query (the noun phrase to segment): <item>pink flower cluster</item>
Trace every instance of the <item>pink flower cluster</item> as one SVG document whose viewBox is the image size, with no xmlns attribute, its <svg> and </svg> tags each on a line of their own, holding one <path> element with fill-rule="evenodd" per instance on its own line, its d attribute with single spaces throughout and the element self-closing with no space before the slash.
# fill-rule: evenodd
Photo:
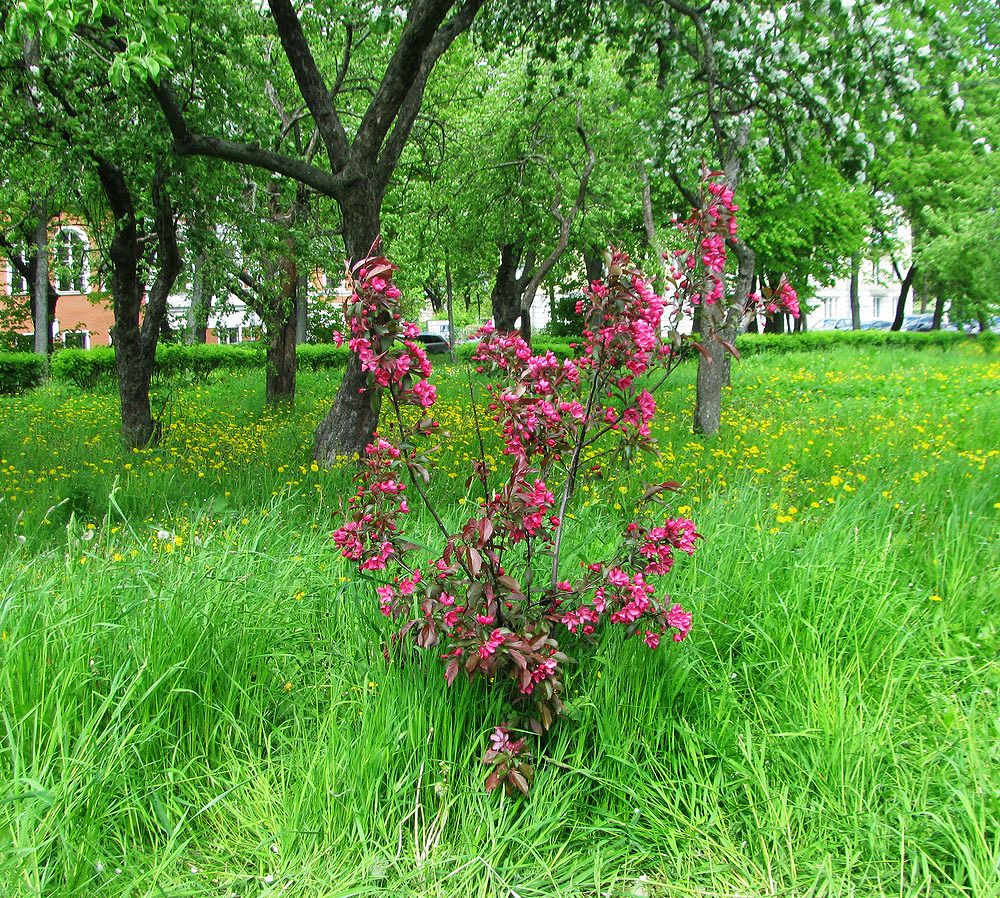
<svg viewBox="0 0 1000 898">
<path fill-rule="evenodd" d="M 725 271 L 727 260 L 727 246 L 738 242 L 737 206 L 732 189 L 723 181 L 721 172 L 704 172 L 702 202 L 685 220 L 676 223 L 677 228 L 685 234 L 697 249 L 691 250 L 678 249 L 673 252 L 671 275 L 676 291 L 670 310 L 673 323 L 692 313 L 694 308 L 702 305 L 717 312 L 716 322 L 721 323 L 731 304 L 726 304 L 725 287 Z M 749 294 L 742 309 L 736 309 L 741 315 L 770 314 L 786 311 L 796 317 L 800 314 L 796 293 L 783 275 L 780 284 L 774 291 L 765 288 L 763 298 L 757 294 Z M 711 331 L 712 323 L 703 321 L 703 329 L 707 323 Z M 665 259 L 672 260 L 667 253 Z"/>
<path fill-rule="evenodd" d="M 622 556 L 617 564 L 606 567 L 592 563 L 587 569 L 601 578 L 595 590 L 592 602 L 563 612 L 559 621 L 572 632 L 591 635 L 607 613 L 610 622 L 625 626 L 630 634 L 640 635 L 639 621 L 645 619 L 655 628 L 644 631 L 645 641 L 652 649 L 658 646 L 660 637 L 669 629 L 674 629 L 673 640 L 679 642 L 685 638 L 691 627 L 691 616 L 679 605 L 668 606 L 656 598 L 654 585 L 649 578 L 669 574 L 674 562 L 673 550 L 693 555 L 699 536 L 692 521 L 684 518 L 667 518 L 662 525 L 648 528 L 635 521 L 628 526 Z M 582 588 L 576 591 L 582 596 L 586 592 Z"/>
<path fill-rule="evenodd" d="M 671 273 L 676 288 L 675 313 L 686 314 L 694 307 L 701 305 L 714 306 L 721 304 L 725 295 L 725 270 L 727 259 L 726 240 L 736 240 L 738 229 L 736 214 L 739 208 L 735 202 L 732 188 L 717 179 L 719 173 L 705 173 L 705 200 L 686 220 L 677 223 L 677 227 L 689 237 L 698 250 L 676 250 L 673 254 L 675 261 Z"/>
<path fill-rule="evenodd" d="M 796 292 L 783 274 L 777 288 L 773 290 L 765 289 L 763 298 L 756 294 L 751 294 L 748 300 L 755 305 L 757 311 L 762 311 L 768 314 L 774 314 L 780 312 L 787 312 L 794 318 L 800 317 L 801 311 Z"/>
<path fill-rule="evenodd" d="M 393 543 L 397 535 L 398 515 L 408 513 L 409 509 L 404 493 L 406 486 L 402 479 L 404 464 L 401 459 L 401 451 L 392 444 L 376 435 L 374 442 L 366 447 L 362 470 L 358 478 L 358 491 L 349 501 L 350 519 L 333 533 L 332 537 L 344 557 L 358 562 L 361 571 L 383 570 L 388 560 L 396 551 Z"/>
<path fill-rule="evenodd" d="M 668 348 L 659 341 L 665 303 L 655 292 L 648 281 L 637 271 L 631 269 L 629 257 L 621 250 L 611 249 L 610 284 L 599 281 L 592 282 L 586 291 L 589 307 L 585 311 L 583 301 L 577 304 L 580 312 L 586 311 L 584 319 L 584 351 L 592 363 L 612 369 L 621 369 L 614 382 L 621 389 L 628 389 L 634 377 L 644 375 L 658 359 L 668 355 Z"/>
<path fill-rule="evenodd" d="M 383 257 L 372 257 L 348 270 L 348 282 L 354 288 L 346 303 L 351 336 L 347 344 L 358 357 L 362 370 L 371 373 L 374 383 L 379 387 L 393 389 L 401 402 L 429 409 L 436 402 L 436 388 L 427 380 L 431 375 L 432 367 L 422 346 L 414 340 L 420 332 L 416 325 L 402 319 L 400 308 L 401 291 L 390 280 L 396 267 Z"/>
</svg>

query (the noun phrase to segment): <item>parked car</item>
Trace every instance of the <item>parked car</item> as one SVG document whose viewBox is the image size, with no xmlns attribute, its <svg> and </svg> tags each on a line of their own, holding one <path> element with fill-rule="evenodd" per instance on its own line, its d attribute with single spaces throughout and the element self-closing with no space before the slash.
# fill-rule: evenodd
<svg viewBox="0 0 1000 898">
<path fill-rule="evenodd" d="M 933 314 L 919 314 L 905 317 L 901 328 L 903 331 L 926 332 L 933 330 Z"/>
<path fill-rule="evenodd" d="M 983 332 L 980 321 L 978 320 L 969 320 L 971 321 L 962 322 L 959 326 L 966 334 L 975 335 Z M 986 330 L 996 333 L 1000 333 L 1000 316 L 994 316 L 985 321 Z"/>
<path fill-rule="evenodd" d="M 813 328 L 813 330 L 847 330 L 851 329 L 851 319 L 841 318 L 836 319 L 832 318 L 828 318 L 820 321 Z"/>
<path fill-rule="evenodd" d="M 416 340 L 424 345 L 425 350 L 429 354 L 442 354 L 450 351 L 450 345 L 447 339 L 440 334 L 424 333 L 417 334 Z"/>
<path fill-rule="evenodd" d="M 874 321 L 866 322 L 861 324 L 861 329 L 866 330 L 890 330 L 893 322 L 880 320 L 876 320 Z"/>
</svg>

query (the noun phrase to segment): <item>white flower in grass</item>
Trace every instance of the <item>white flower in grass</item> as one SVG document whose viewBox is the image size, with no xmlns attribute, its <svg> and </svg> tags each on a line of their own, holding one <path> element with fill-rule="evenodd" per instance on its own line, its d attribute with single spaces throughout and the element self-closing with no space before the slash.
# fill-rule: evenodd
<svg viewBox="0 0 1000 898">
<path fill-rule="evenodd" d="M 162 541 L 172 540 L 174 535 L 170 531 L 163 529 L 158 529 L 156 535 L 157 540 Z"/>
</svg>

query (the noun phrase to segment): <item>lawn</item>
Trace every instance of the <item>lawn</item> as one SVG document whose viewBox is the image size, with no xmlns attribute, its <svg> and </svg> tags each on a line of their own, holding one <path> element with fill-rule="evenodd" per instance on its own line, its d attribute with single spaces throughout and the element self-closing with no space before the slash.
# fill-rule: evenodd
<svg viewBox="0 0 1000 898">
<path fill-rule="evenodd" d="M 1000 872 L 1000 643 L 996 585 L 1000 562 L 1000 357 L 965 346 L 946 350 L 854 349 L 750 358 L 736 365 L 720 436 L 709 441 L 691 436 L 692 372 L 682 369 L 660 401 L 660 456 L 612 466 L 577 494 L 573 559 L 627 520 L 645 483 L 672 478 L 685 484 L 673 507 L 698 522 L 704 546 L 672 573 L 672 595 L 696 615 L 691 638 L 656 650 L 610 633 L 569 677 L 568 716 L 538 750 L 537 780 L 528 801 L 483 793 L 481 753 L 505 706 L 501 696 L 458 680 L 449 694 L 437 659 L 413 652 L 387 665 L 381 647 L 391 634 L 369 583 L 354 578 L 329 538 L 349 486 L 350 465 L 326 472 L 310 464 L 311 432 L 337 390 L 332 373 L 302 373 L 295 411 L 265 411 L 261 372 L 158 385 L 166 432 L 159 448 L 125 455 L 117 446 L 115 395 L 54 385 L 0 400 L 0 778 L 0 879 L 11 896 L 469 896 L 527 898 L 622 896 L 996 896 Z M 465 514 L 467 463 L 477 453 L 465 370 L 441 373 L 442 471 L 434 490 L 457 526 Z M 431 540 L 429 520 L 415 513 L 415 537 Z"/>
</svg>

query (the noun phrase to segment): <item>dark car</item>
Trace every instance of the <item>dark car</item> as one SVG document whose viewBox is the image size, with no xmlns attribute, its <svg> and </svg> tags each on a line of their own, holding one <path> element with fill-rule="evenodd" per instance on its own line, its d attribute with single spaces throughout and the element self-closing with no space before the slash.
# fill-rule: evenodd
<svg viewBox="0 0 1000 898">
<path fill-rule="evenodd" d="M 446 338 L 438 334 L 424 333 L 417 334 L 416 340 L 424 345 L 425 350 L 429 354 L 442 354 L 450 351 L 450 344 Z"/>
</svg>

